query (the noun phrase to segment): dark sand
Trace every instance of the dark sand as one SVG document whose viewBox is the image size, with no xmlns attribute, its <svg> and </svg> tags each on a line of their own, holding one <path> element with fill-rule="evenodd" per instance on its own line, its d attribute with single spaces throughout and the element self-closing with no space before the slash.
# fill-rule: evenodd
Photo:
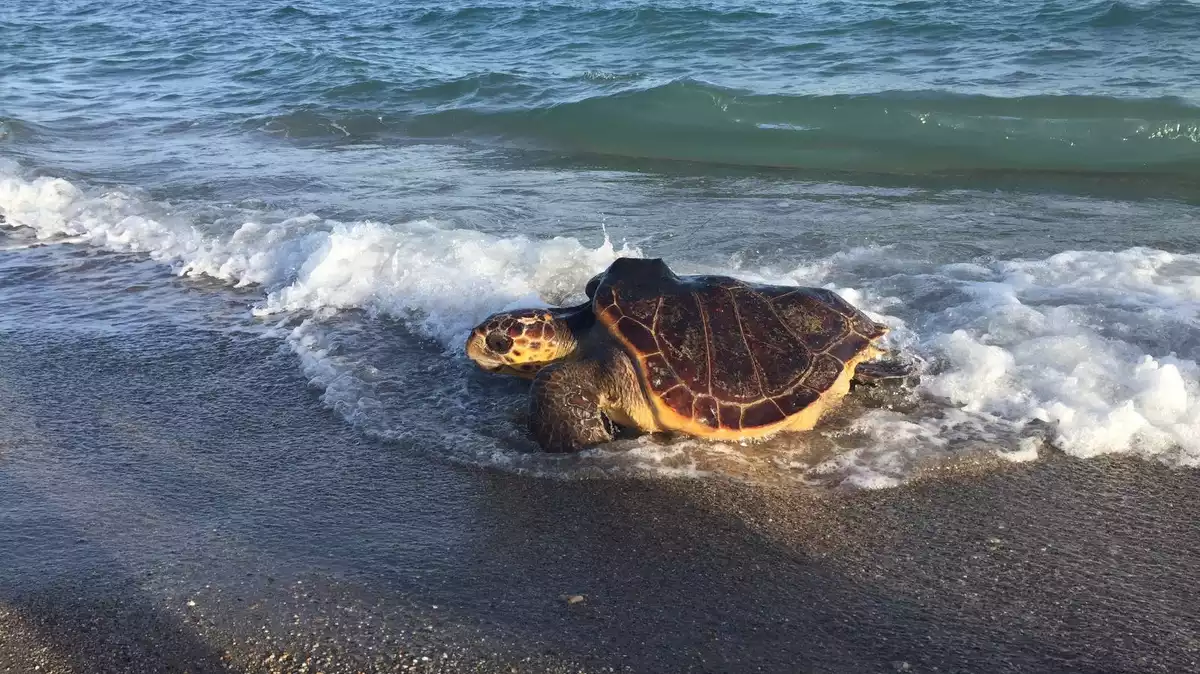
<svg viewBox="0 0 1200 674">
<path fill-rule="evenodd" d="M 84 335 L 49 345 L 35 337 L 0 337 L 0 672 L 512 671 L 762 672 L 1200 672 L 1200 474 L 1131 459 L 1082 461 L 1051 455 L 1034 464 L 933 476 L 898 490 L 824 494 L 711 480 L 544 480 L 455 465 L 413 449 L 366 440 L 321 406 L 290 358 L 271 340 L 181 331 L 126 348 L 127 337 Z"/>
</svg>

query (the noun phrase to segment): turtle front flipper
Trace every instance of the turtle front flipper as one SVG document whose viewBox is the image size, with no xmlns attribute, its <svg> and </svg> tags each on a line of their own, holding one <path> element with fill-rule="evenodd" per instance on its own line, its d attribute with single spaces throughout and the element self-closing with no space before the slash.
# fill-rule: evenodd
<svg viewBox="0 0 1200 674">
<path fill-rule="evenodd" d="M 548 366 L 540 371 L 534 381 L 531 396 L 529 421 L 532 434 L 546 452 L 572 452 L 613 440 L 615 430 L 613 423 L 600 411 L 601 394 L 592 364 L 585 362 L 570 362 Z"/>
</svg>

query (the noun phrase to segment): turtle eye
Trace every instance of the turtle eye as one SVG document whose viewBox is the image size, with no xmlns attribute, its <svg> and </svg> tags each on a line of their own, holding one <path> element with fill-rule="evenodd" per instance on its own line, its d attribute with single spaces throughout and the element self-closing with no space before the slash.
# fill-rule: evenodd
<svg viewBox="0 0 1200 674">
<path fill-rule="evenodd" d="M 486 338 L 486 343 L 489 349 L 495 353 L 501 355 L 506 353 L 513 347 L 513 341 L 508 335 L 498 332 L 490 332 Z"/>
</svg>

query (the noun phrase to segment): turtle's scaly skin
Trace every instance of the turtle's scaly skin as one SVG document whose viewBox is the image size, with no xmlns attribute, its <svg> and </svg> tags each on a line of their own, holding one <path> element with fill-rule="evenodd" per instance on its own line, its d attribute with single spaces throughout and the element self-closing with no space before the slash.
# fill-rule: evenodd
<svg viewBox="0 0 1200 674">
<path fill-rule="evenodd" d="M 764 436 L 783 429 L 809 430 L 830 405 L 845 395 L 857 364 L 880 353 L 873 343 L 888 331 L 832 292 L 824 289 L 757 285 L 722 276 L 677 277 L 659 260 L 618 259 L 593 288 L 593 307 L 600 327 L 606 328 L 632 358 L 658 428 L 646 430 L 675 430 L 713 439 L 737 439 Z"/>
</svg>

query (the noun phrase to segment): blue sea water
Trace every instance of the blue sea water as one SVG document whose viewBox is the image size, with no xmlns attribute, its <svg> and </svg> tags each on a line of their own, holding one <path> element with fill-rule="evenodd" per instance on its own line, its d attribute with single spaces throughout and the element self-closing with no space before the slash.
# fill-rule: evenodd
<svg viewBox="0 0 1200 674">
<path fill-rule="evenodd" d="M 0 15 L 0 333 L 32 332 L 51 342 L 99 332 L 126 334 L 132 349 L 161 323 L 277 340 L 333 412 L 332 418 L 398 447 L 463 462 L 567 476 L 630 470 L 868 486 L 900 484 L 930 464 L 984 454 L 1025 461 L 1056 449 L 1080 456 L 1133 452 L 1181 467 L 1200 464 L 1200 189 L 1200 4 L 1183 0 L 996 3 L 927 0 L 808 2 L 415 2 L 402 0 L 99 2 L 8 2 Z M 852 404 L 819 432 L 747 446 L 630 440 L 577 457 L 539 457 L 522 429 L 523 387 L 476 373 L 460 354 L 465 331 L 493 310 L 577 299 L 585 281 L 619 254 L 661 256 L 677 269 L 831 287 L 893 326 L 893 346 L 927 362 L 927 374 L 911 396 Z"/>
</svg>

